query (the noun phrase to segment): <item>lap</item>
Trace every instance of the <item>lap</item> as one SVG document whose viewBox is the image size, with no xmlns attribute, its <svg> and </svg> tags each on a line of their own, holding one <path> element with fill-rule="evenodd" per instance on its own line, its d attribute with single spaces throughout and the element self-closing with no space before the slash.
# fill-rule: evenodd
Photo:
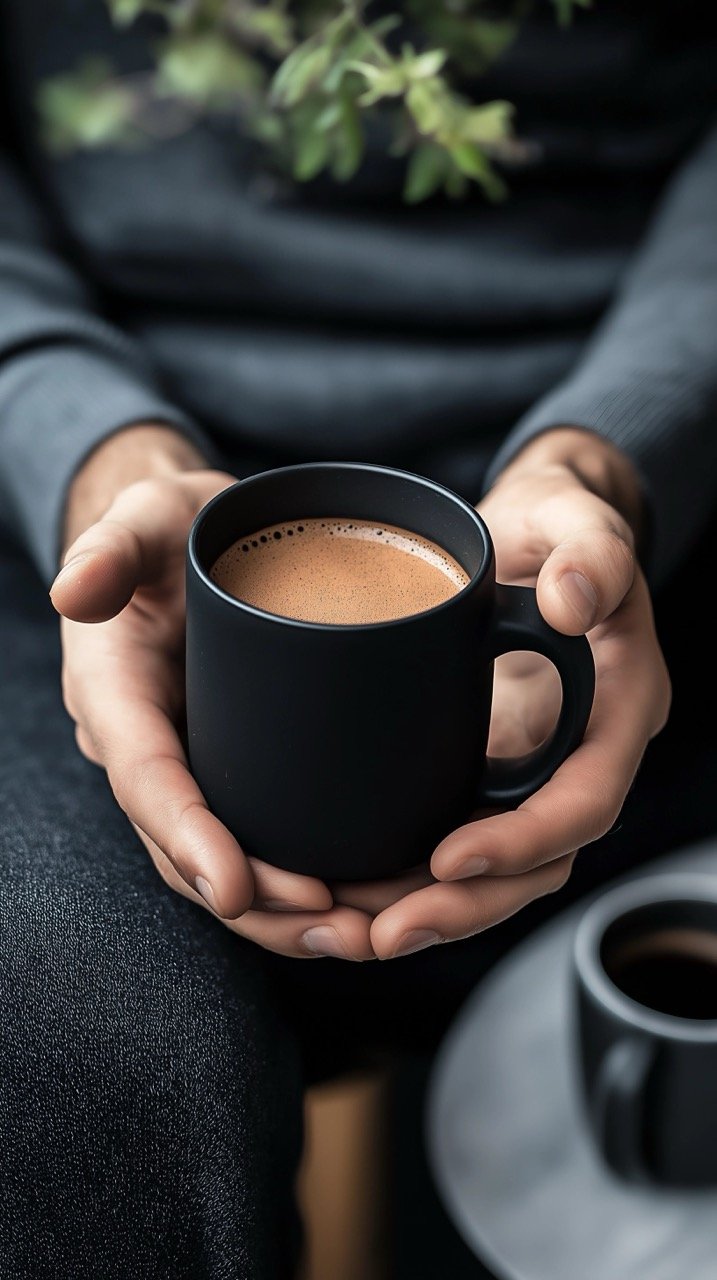
<svg viewBox="0 0 717 1280">
<path fill-rule="evenodd" d="M 103 773 L 81 757 L 61 702 L 56 619 L 35 576 L 19 556 L 0 552 L 0 1147 L 0 1253 L 24 1275 L 95 1275 L 90 1258 L 105 1275 L 279 1275 L 279 1258 L 291 1249 L 291 1182 L 301 1143 L 301 1062 L 295 1040 L 276 1008 L 261 953 L 163 884 L 108 789 Z M 208 1251 L 218 1260 L 216 1270 L 199 1264 Z M 21 1270 L 32 1254 L 34 1270 Z"/>
<path fill-rule="evenodd" d="M 179 996 L 182 980 L 203 984 L 244 973 L 247 985 L 264 983 L 258 952 L 227 933 L 212 917 L 165 887 L 111 793 L 103 771 L 83 759 L 75 745 L 73 727 L 61 703 L 56 615 L 23 559 L 0 553 L 0 657 L 3 677 L 0 683 L 0 901 L 4 927 L 24 953 L 27 974 L 52 951 L 61 970 L 85 963 L 89 948 L 100 963 L 127 977 L 146 967 L 160 973 L 168 969 Z"/>
</svg>

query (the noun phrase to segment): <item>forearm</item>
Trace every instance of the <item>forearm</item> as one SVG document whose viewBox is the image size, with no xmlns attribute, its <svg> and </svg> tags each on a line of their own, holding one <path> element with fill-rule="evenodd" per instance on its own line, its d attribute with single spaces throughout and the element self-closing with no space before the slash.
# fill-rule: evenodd
<svg viewBox="0 0 717 1280">
<path fill-rule="evenodd" d="M 142 346 L 96 310 L 96 298 L 75 265 L 64 259 L 45 214 L 45 204 L 9 158 L 0 153 L 0 469 L 0 487 L 17 530 L 48 582 L 54 575 L 61 546 L 65 543 L 64 521 L 69 514 L 70 528 L 75 528 L 74 497 L 68 514 L 66 500 L 78 471 L 86 478 L 79 486 L 78 507 L 98 508 L 111 493 L 112 475 L 133 475 L 135 466 L 155 466 L 161 452 L 148 439 L 136 458 L 119 438 L 130 423 L 167 424 L 154 431 L 182 433 L 193 452 L 211 449 L 210 442 L 179 406 L 165 396 Z M 108 446 L 113 465 L 104 471 L 98 460 L 110 438 L 119 442 Z M 185 455 L 179 446 L 168 451 L 179 463 Z"/>
<path fill-rule="evenodd" d="M 649 570 L 654 583 L 664 580 L 686 555 L 714 507 L 717 490 L 717 242 L 713 233 L 717 216 L 717 129 L 707 136 L 668 187 L 652 225 L 615 300 L 586 347 L 581 360 L 568 376 L 533 406 L 506 439 L 487 474 L 488 487 L 524 446 L 543 433 L 568 422 L 596 433 L 632 459 L 647 500 L 650 527 Z"/>
<path fill-rule="evenodd" d="M 67 494 L 62 545 L 63 552 L 89 525 L 101 518 L 120 490 L 142 479 L 160 478 L 186 471 L 206 468 L 209 464 L 199 449 L 181 433 L 166 425 L 151 423 L 138 423 L 124 428 L 103 441 L 95 448 L 74 477 Z"/>
</svg>

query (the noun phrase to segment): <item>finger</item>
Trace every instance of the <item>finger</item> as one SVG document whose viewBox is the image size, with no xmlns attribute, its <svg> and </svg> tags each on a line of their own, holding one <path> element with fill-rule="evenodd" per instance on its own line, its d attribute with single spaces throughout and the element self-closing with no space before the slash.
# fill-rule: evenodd
<svg viewBox="0 0 717 1280">
<path fill-rule="evenodd" d="M 361 912 L 344 907 L 337 907 L 326 911 L 283 912 L 279 914 L 254 910 L 247 911 L 240 919 L 222 922 L 234 932 L 269 950 L 286 956 L 303 959 L 330 957 L 354 961 L 361 961 L 375 958 L 369 937 L 370 919 Z M 171 888 L 206 908 L 207 902 L 180 878 L 175 868 L 157 845 L 139 832 L 163 880 Z"/>
<path fill-rule="evenodd" d="M 114 795 L 131 822 L 163 851 L 187 885 L 198 892 L 221 918 L 235 919 L 251 905 L 255 891 L 251 869 L 237 841 L 207 807 L 203 796 L 188 769 L 177 733 L 162 709 L 145 701 L 126 698 L 118 705 L 113 698 L 104 698 L 91 726 L 92 737 L 107 772 Z"/>
<path fill-rule="evenodd" d="M 332 908 L 333 900 L 331 891 L 322 881 L 314 877 L 295 874 L 253 858 L 249 858 L 254 880 L 255 891 L 254 906 L 271 911 L 324 911 Z"/>
<path fill-rule="evenodd" d="M 83 755 L 92 763 L 101 767 L 102 763 L 91 737 L 82 726 L 77 725 L 75 729 L 75 736 L 78 748 Z"/>
<path fill-rule="evenodd" d="M 531 901 L 561 888 L 567 882 L 575 855 L 571 855 L 519 877 L 476 878 L 452 884 L 435 884 L 411 894 L 379 915 L 371 925 L 370 940 L 378 959 L 388 959 L 412 953 L 438 943 L 465 938 L 496 924 L 523 908 Z"/>
<path fill-rule="evenodd" d="M 519 756 L 527 753 L 543 742 L 556 722 L 561 704 L 561 683 L 554 666 L 541 656 L 524 654 L 506 654 L 496 660 L 493 698 L 489 731 L 488 754 L 492 756 Z M 511 674 L 517 659 L 532 659 L 533 663 L 517 674 Z"/>
<path fill-rule="evenodd" d="M 515 810 L 468 824 L 452 833 L 437 847 L 430 864 L 433 875 L 443 881 L 482 875 L 520 874 L 595 840 L 614 825 L 649 740 L 662 728 L 669 708 L 669 682 L 656 639 L 649 632 L 638 645 L 635 640 L 636 624 L 633 617 L 639 606 L 636 592 L 614 623 L 611 634 L 600 639 L 596 700 L 585 739 L 545 786 Z"/>
<path fill-rule="evenodd" d="M 332 883 L 334 902 L 351 906 L 374 916 L 408 894 L 435 881 L 427 864 L 399 876 L 382 881 L 343 883 Z"/>
<path fill-rule="evenodd" d="M 230 926 L 233 931 L 265 948 L 283 955 L 304 959 L 328 957 L 354 961 L 361 961 L 375 958 L 370 939 L 370 918 L 361 912 L 342 905 L 325 912 L 274 913 L 251 910 Z"/>
<path fill-rule="evenodd" d="M 547 621 L 566 634 L 581 634 L 614 611 L 629 589 L 635 573 L 633 534 L 627 522 L 608 503 L 576 482 L 567 480 L 563 468 L 556 468 L 538 478 L 530 474 L 503 486 L 499 485 L 487 495 L 480 507 L 496 543 L 498 578 L 510 582 L 537 576 L 538 603 Z"/>
<path fill-rule="evenodd" d="M 232 480 L 223 473 L 209 472 L 193 476 L 193 485 L 183 484 L 181 476 L 170 480 L 143 480 L 122 490 L 102 519 L 83 532 L 67 551 L 62 568 L 49 591 L 53 605 L 65 617 L 82 622 L 100 622 L 114 616 L 126 606 L 138 586 L 151 582 L 166 572 L 169 557 L 183 557 L 185 538 L 192 520 L 203 502 Z"/>
<path fill-rule="evenodd" d="M 254 878 L 255 892 L 252 908 L 262 910 L 312 912 L 329 910 L 332 905 L 331 893 L 323 883 L 312 878 L 288 873 L 255 859 L 248 859 Z M 135 830 L 147 849 L 162 877 L 170 887 L 204 906 L 209 905 L 205 899 L 181 877 L 170 860 L 153 840 L 135 826 Z"/>
<path fill-rule="evenodd" d="M 614 529 L 595 524 L 566 535 L 548 556 L 539 572 L 536 589 L 539 608 L 546 621 L 557 630 L 570 635 L 583 634 L 608 617 L 618 608 L 632 587 L 636 568 L 633 550 L 627 539 Z"/>
</svg>

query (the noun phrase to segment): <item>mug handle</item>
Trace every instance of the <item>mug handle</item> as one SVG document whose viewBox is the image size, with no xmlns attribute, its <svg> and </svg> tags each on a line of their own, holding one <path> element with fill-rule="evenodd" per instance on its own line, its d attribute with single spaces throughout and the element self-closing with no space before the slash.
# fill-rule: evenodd
<svg viewBox="0 0 717 1280">
<path fill-rule="evenodd" d="M 655 1057 L 655 1048 L 651 1040 L 643 1036 L 627 1035 L 616 1042 L 608 1049 L 600 1064 L 594 1083 L 590 1105 L 594 1131 L 598 1145 L 606 1161 L 614 1171 L 633 1182 L 649 1182 L 645 1166 L 643 1148 L 645 1131 L 645 1095 L 648 1081 Z"/>
<path fill-rule="evenodd" d="M 594 663 L 590 646 L 585 636 L 566 636 L 556 631 L 545 622 L 538 608 L 536 592 L 529 588 L 496 583 L 496 604 L 489 644 L 489 656 L 495 658 L 507 652 L 525 650 L 542 654 L 555 665 L 562 684 L 562 705 L 555 728 L 547 740 L 525 756 L 511 758 L 488 758 L 479 791 L 478 802 L 479 807 L 513 808 L 545 784 L 582 739 L 591 713 L 595 684 Z"/>
</svg>

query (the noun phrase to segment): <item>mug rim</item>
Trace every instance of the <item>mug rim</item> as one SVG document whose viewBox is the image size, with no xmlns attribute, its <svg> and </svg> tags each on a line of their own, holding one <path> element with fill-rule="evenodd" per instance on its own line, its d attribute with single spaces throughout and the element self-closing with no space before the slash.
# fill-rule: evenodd
<svg viewBox="0 0 717 1280">
<path fill-rule="evenodd" d="M 204 505 L 193 520 L 188 537 L 187 550 L 188 561 L 193 571 L 205 586 L 224 602 L 263 621 L 317 632 L 366 632 L 409 624 L 431 617 L 450 608 L 479 586 L 485 577 L 493 557 L 493 545 L 487 525 L 475 509 L 454 491 L 424 476 L 400 469 L 370 463 L 348 462 L 309 462 L 268 469 L 244 478 L 222 490 Z M 446 600 L 427 610 L 372 623 L 327 623 L 294 618 L 269 612 L 231 595 L 213 581 L 201 563 L 197 550 L 197 541 L 203 526 L 217 508 L 240 488 L 245 489 L 265 481 L 270 477 L 306 471 L 340 471 L 376 473 L 409 481 L 448 499 L 466 515 L 479 535 L 483 545 L 483 553 L 479 567 L 466 584 Z"/>
<path fill-rule="evenodd" d="M 609 976 L 600 959 L 600 948 L 607 929 L 621 917 L 642 906 L 647 907 L 664 902 L 711 903 L 717 907 L 717 877 L 701 872 L 678 872 L 644 876 L 604 891 L 585 911 L 576 929 L 573 946 L 573 960 L 576 974 L 582 986 L 632 1029 L 642 1030 L 662 1039 L 700 1043 L 717 1043 L 717 1019 L 692 1019 L 651 1009 L 625 994 Z"/>
</svg>

